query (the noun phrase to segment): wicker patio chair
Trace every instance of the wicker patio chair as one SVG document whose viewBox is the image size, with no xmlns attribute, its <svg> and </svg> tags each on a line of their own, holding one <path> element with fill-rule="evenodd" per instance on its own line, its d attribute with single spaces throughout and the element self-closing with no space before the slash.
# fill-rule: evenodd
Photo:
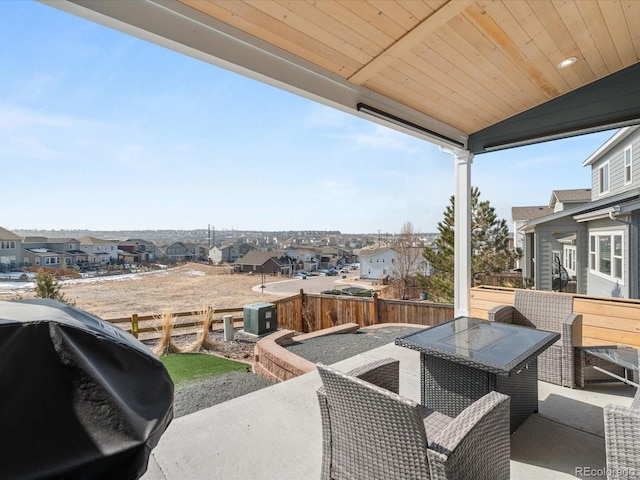
<svg viewBox="0 0 640 480">
<path fill-rule="evenodd" d="M 399 361 L 391 359 L 383 359 L 347 373 L 321 364 L 316 365 L 324 386 L 318 390 L 323 432 L 322 480 L 360 479 L 454 479 L 493 480 L 508 479 L 510 475 L 509 397 L 494 391 L 481 398 L 466 409 L 457 418 L 452 418 L 398 395 Z"/>
<path fill-rule="evenodd" d="M 608 404 L 604 408 L 604 421 L 607 475 L 607 480 L 623 480 L 640 478 L 640 389 L 637 389 L 634 398 L 630 407 Z"/>
<path fill-rule="evenodd" d="M 560 333 L 561 337 L 556 343 L 543 352 L 538 358 L 538 378 L 543 381 L 571 388 L 575 387 L 574 356 L 574 347 L 581 344 L 582 330 L 582 315 L 573 313 L 573 296 L 567 295 L 541 292 L 529 290 L 516 290 L 514 294 L 514 306 L 504 305 L 495 307 L 488 312 L 488 320 L 531 327 L 549 331 Z"/>
</svg>

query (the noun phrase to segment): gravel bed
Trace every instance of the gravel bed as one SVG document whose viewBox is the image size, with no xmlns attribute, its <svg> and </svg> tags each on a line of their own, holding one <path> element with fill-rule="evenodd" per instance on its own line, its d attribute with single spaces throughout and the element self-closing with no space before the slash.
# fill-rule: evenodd
<svg viewBox="0 0 640 480">
<path fill-rule="evenodd" d="M 212 377 L 202 382 L 179 389 L 174 394 L 174 418 L 189 414 L 208 407 L 212 406 L 272 385 L 274 383 L 252 372 L 240 373 L 242 372 L 231 372 L 223 375 Z"/>
<path fill-rule="evenodd" d="M 388 326 L 390 327 L 362 328 L 354 333 L 338 334 L 318 337 L 302 342 L 295 342 L 285 348 L 291 352 L 312 362 L 330 365 L 375 348 L 394 342 L 396 338 L 418 331 L 421 328 L 398 326 Z"/>
<path fill-rule="evenodd" d="M 358 332 L 320 337 L 301 342 L 295 342 L 286 348 L 293 353 L 315 363 L 332 364 L 364 352 L 393 342 L 397 337 L 407 335 L 420 329 L 412 327 L 391 326 L 379 328 L 362 328 Z M 231 372 L 223 375 L 212 377 L 202 382 L 181 387 L 174 393 L 174 417 L 177 418 L 272 385 L 274 383 L 249 371 L 245 373 Z M 253 336 L 243 334 L 236 331 L 233 342 L 223 342 L 223 332 L 214 331 L 209 334 L 209 339 L 216 347 L 213 353 L 235 360 L 248 362 L 253 358 L 253 348 L 257 339 Z M 194 342 L 195 334 L 174 338 L 174 343 L 184 349 Z M 152 349 L 155 342 L 146 342 Z"/>
</svg>

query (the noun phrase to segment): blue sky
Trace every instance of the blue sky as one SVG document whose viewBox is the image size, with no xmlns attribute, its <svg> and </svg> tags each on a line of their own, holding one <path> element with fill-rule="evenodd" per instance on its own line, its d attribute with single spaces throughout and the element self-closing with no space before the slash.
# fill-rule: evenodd
<svg viewBox="0 0 640 480">
<path fill-rule="evenodd" d="M 344 233 L 398 233 L 404 222 L 410 221 L 416 231 L 435 232 L 454 188 L 453 159 L 436 146 L 215 67 L 35 2 L 14 0 L 0 3 L 0 156 L 3 202 L 0 211 L 0 226 L 9 229 L 87 229 L 96 230 L 204 228 L 254 230 L 339 230 Z M 553 189 L 590 188 L 590 171 L 581 163 L 614 133 L 602 133 L 476 156 L 472 169 L 472 183 L 508 222 L 512 206 L 547 205 Z"/>
</svg>

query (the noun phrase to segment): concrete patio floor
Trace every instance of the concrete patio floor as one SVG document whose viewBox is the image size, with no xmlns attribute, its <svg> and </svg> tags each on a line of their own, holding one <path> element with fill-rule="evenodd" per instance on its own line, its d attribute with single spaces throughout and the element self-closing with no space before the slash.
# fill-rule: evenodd
<svg viewBox="0 0 640 480">
<path fill-rule="evenodd" d="M 265 480 L 269 479 L 316 480 L 320 478 L 321 449 L 321 424 L 316 392 L 321 383 L 316 371 L 174 420 L 153 451 L 143 480 L 197 480 L 222 479 Z M 605 461 L 602 407 L 609 402 L 629 406 L 636 389 L 621 383 L 594 385 L 585 390 L 564 388 L 539 381 L 539 412 L 533 415 L 512 435 L 511 479 L 604 478 Z M 348 370 L 377 359 L 390 357 L 400 360 L 400 393 L 419 402 L 419 352 L 389 344 L 335 364 L 339 369 Z"/>
</svg>

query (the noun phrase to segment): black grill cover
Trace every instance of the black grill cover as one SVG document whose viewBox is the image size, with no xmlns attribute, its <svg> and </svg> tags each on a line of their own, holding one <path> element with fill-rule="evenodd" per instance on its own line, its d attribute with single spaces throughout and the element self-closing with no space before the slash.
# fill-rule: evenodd
<svg viewBox="0 0 640 480">
<path fill-rule="evenodd" d="M 163 364 L 135 337 L 90 314 L 54 300 L 37 299 L 33 300 L 0 301 L 0 479 L 137 479 L 146 471 L 150 453 L 173 418 L 173 384 Z"/>
</svg>

